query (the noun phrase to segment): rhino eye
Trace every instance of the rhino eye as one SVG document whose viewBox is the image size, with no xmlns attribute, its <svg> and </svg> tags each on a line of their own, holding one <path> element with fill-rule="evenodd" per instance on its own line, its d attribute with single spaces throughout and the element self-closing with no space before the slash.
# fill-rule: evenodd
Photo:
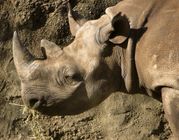
<svg viewBox="0 0 179 140">
<path fill-rule="evenodd" d="M 82 78 L 80 74 L 76 73 L 75 74 L 65 75 L 65 81 L 69 84 L 76 84 L 74 83 L 78 82 L 82 81 Z"/>
<path fill-rule="evenodd" d="M 80 74 L 78 73 L 76 73 L 72 75 L 72 79 L 75 81 L 82 81 L 82 78 Z"/>
<path fill-rule="evenodd" d="M 78 72 L 78 70 L 72 67 L 68 67 L 66 66 L 64 67 L 58 71 L 57 83 L 60 85 L 75 85 L 82 81 L 83 79 L 80 72 Z"/>
</svg>

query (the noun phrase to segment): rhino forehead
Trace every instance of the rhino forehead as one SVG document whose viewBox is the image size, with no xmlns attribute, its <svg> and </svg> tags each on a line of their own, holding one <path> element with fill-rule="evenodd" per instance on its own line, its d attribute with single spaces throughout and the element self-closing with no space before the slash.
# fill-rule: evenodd
<svg viewBox="0 0 179 140">
<path fill-rule="evenodd" d="M 81 37 L 83 38 L 78 38 L 69 46 L 65 48 L 64 47 L 64 52 L 72 59 L 73 63 L 74 64 L 80 69 L 84 70 L 87 73 L 91 72 L 97 66 L 99 66 L 99 62 L 101 58 L 100 55 L 101 51 L 100 46 L 97 45 L 94 39 L 87 39 L 90 37 Z"/>
</svg>

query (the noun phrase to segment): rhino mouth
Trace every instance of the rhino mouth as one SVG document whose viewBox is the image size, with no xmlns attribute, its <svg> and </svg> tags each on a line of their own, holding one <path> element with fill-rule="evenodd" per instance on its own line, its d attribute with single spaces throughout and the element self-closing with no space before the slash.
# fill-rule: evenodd
<svg viewBox="0 0 179 140">
<path fill-rule="evenodd" d="M 59 115 L 59 116 L 66 115 L 75 115 L 85 112 L 85 111 L 91 109 L 89 108 L 93 108 L 92 107 L 89 102 L 90 101 L 87 101 L 69 102 L 69 99 L 67 100 L 57 103 L 49 105 L 48 105 L 44 102 L 40 101 L 36 102 L 33 107 L 29 107 L 29 108 L 38 112 L 42 114 L 50 116 L 54 116 Z"/>
<path fill-rule="evenodd" d="M 84 101 L 80 101 L 80 103 L 72 102 L 71 103 L 67 101 L 62 101 L 64 102 L 60 102 L 60 103 L 49 106 L 45 106 L 41 105 L 39 107 L 35 108 L 32 108 L 35 110 L 41 113 L 42 114 L 50 116 L 54 116 L 59 115 L 57 116 L 70 115 L 76 115 L 81 113 L 91 108 L 90 104 L 88 102 Z"/>
<path fill-rule="evenodd" d="M 91 108 L 92 108 L 89 98 L 84 90 L 83 92 L 81 87 L 79 90 L 76 90 L 75 93 L 71 94 L 72 95 L 67 97 L 69 98 L 62 99 L 62 98 L 57 96 L 55 97 L 45 95 L 47 96 L 40 99 L 42 100 L 34 101 L 36 103 L 31 103 L 34 105 L 31 107 L 30 108 L 39 112 L 45 115 L 53 116 L 58 115 L 75 115 L 83 112 Z"/>
</svg>

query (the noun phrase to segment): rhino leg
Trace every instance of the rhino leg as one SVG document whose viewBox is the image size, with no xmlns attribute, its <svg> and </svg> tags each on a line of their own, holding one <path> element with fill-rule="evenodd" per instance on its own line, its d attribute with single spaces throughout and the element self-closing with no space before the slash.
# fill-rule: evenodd
<svg viewBox="0 0 179 140">
<path fill-rule="evenodd" d="M 170 88 L 163 88 L 162 91 L 162 97 L 163 105 L 166 117 L 166 118 L 168 121 L 173 134 L 173 139 L 175 140 L 179 140 L 179 90 L 177 90 Z"/>
</svg>

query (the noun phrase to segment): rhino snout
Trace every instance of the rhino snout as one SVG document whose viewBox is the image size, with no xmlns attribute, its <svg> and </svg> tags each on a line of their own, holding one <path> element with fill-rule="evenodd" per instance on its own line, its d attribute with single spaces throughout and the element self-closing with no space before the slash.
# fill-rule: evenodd
<svg viewBox="0 0 179 140">
<path fill-rule="evenodd" d="M 27 95 L 23 97 L 23 100 L 24 102 L 29 108 L 39 110 L 45 103 L 45 101 L 42 96 L 38 95 Z"/>
</svg>

